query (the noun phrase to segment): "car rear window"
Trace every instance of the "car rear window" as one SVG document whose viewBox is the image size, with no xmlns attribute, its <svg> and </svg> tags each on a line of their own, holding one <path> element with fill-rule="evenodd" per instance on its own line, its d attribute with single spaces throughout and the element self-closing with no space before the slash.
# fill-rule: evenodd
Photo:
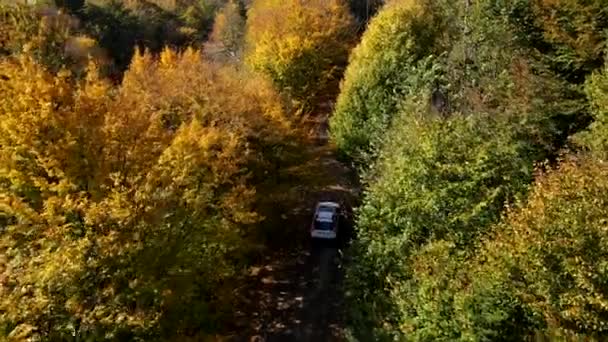
<svg viewBox="0 0 608 342">
<path fill-rule="evenodd" d="M 331 230 L 333 229 L 333 225 L 331 222 L 327 222 L 315 221 L 315 225 L 314 223 L 315 228 L 313 229 L 318 230 Z"/>
</svg>

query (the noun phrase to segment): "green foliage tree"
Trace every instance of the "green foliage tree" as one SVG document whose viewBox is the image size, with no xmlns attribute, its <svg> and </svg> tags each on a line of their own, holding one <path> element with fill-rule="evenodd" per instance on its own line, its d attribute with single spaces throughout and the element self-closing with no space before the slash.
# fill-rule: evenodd
<svg viewBox="0 0 608 342">
<path fill-rule="evenodd" d="M 417 251 L 433 241 L 444 240 L 454 244 L 457 250 L 466 249 L 499 218 L 505 201 L 520 196 L 525 192 L 532 177 L 534 157 L 541 150 L 533 151 L 521 137 L 527 129 L 510 120 L 485 114 L 457 115 L 449 119 L 429 118 L 424 106 L 418 105 L 403 112 L 388 135 L 389 142 L 380 154 L 372 171 L 373 178 L 368 184 L 363 203 L 358 212 L 358 238 L 352 251 L 358 257 L 349 272 L 347 286 L 353 293 L 353 310 L 355 314 L 355 326 L 364 334 L 376 327 L 373 339 L 379 339 L 386 334 L 404 337 L 413 333 L 400 326 L 407 320 L 415 320 L 416 314 L 422 316 L 416 309 L 416 299 L 422 307 L 429 301 L 428 295 L 416 298 L 417 288 L 428 286 L 441 279 L 439 275 L 416 281 L 419 271 L 412 264 Z M 402 286 L 408 288 L 408 298 L 401 292 Z M 398 305 L 404 300 L 409 300 L 401 311 Z"/>
<path fill-rule="evenodd" d="M 579 0 L 505 0 L 495 2 L 494 7 L 497 14 L 506 16 L 511 24 L 511 30 L 516 33 L 518 40 L 526 46 L 538 51 L 543 59 L 547 61 L 557 73 L 572 82 L 583 83 L 586 75 L 603 64 L 603 52 L 605 45 L 605 32 L 608 27 L 608 19 L 607 10 L 604 2 L 600 0 L 585 1 Z"/>
<path fill-rule="evenodd" d="M 114 62 L 115 72 L 120 74 L 126 70 L 136 48 L 146 48 L 155 53 L 160 53 L 165 46 L 177 47 L 185 45 L 189 40 L 189 33 L 180 31 L 182 24 L 188 25 L 179 18 L 178 13 L 170 12 L 153 3 L 144 1 L 135 1 L 127 5 L 121 1 L 113 0 L 101 5 L 89 4 L 78 14 L 83 24 L 82 30 L 98 41 L 100 45 L 108 52 Z"/>
<path fill-rule="evenodd" d="M 449 48 L 444 45 L 424 46 L 429 51 L 441 47 L 433 58 L 427 53 L 396 70 L 412 70 L 406 75 L 388 72 L 384 79 L 392 78 L 403 91 L 380 102 L 384 107 L 369 108 L 367 120 L 359 120 L 354 109 L 341 111 L 340 103 L 368 105 L 359 95 L 383 91 L 374 82 L 357 84 L 360 91 L 349 93 L 347 75 L 332 127 L 338 146 L 352 146 L 344 149 L 352 159 L 371 149 L 372 158 L 362 158 L 373 163 L 364 169 L 363 179 L 366 187 L 362 204 L 357 213 L 358 239 L 351 250 L 354 260 L 348 271 L 346 287 L 352 297 L 351 307 L 353 333 L 362 340 L 480 340 L 523 339 L 544 324 L 502 281 L 493 282 L 493 274 L 479 275 L 488 284 L 483 295 L 462 303 L 466 296 L 458 291 L 478 275 L 467 267 L 479 243 L 501 218 L 505 205 L 524 197 L 533 178 L 535 163 L 555 155 L 564 142 L 564 123 L 572 122 L 582 110 L 580 103 L 566 97 L 568 86 L 532 53 L 522 47 L 509 29 L 507 18 L 494 16 L 493 2 L 480 3 L 468 8 L 465 3 L 454 6 L 442 6 L 446 27 L 452 40 Z M 397 8 L 389 5 L 369 24 L 371 33 L 376 21 Z M 374 61 L 375 53 L 362 61 L 369 65 L 390 65 Z M 360 145 L 346 145 L 355 141 L 353 131 L 361 136 Z M 348 122 L 350 131 L 341 131 L 343 122 Z M 335 132 L 349 132 L 348 141 Z M 364 37 L 360 48 L 370 43 Z M 365 75 L 366 69 L 362 69 L 356 76 Z M 341 98 L 345 93 L 357 96 Z"/>
<path fill-rule="evenodd" d="M 401 100 L 427 86 L 425 79 L 418 76 L 425 70 L 430 69 L 431 63 L 426 63 L 426 58 L 433 55 L 437 56 L 443 53 L 449 41 L 450 32 L 448 16 L 441 1 L 392 1 L 372 20 L 363 36 L 360 44 L 354 49 L 342 84 L 335 111 L 331 120 L 332 137 L 339 149 L 351 157 L 356 159 L 369 150 L 370 145 L 376 144 L 388 126 Z"/>
<path fill-rule="evenodd" d="M 586 89 L 587 96 L 590 100 L 594 121 L 590 126 L 588 130 L 581 132 L 572 138 L 580 147 L 584 148 L 598 158 L 606 159 L 608 151 L 608 67 L 605 67 L 602 73 L 596 72 L 590 76 L 587 82 Z"/>
<path fill-rule="evenodd" d="M 181 19 L 185 25 L 186 30 L 190 30 L 197 40 L 202 41 L 207 39 L 213 27 L 215 15 L 223 6 L 226 1 L 222 0 L 202 0 L 200 1 L 184 2 L 179 10 Z"/>
<path fill-rule="evenodd" d="M 141 25 L 137 17 L 132 14 L 121 2 L 114 1 L 102 6 L 88 4 L 80 16 L 84 23 L 84 30 L 97 39 L 100 43 L 111 55 L 114 62 L 118 69 L 125 70 L 132 58 L 134 50 L 138 43 L 143 41 Z"/>
<path fill-rule="evenodd" d="M 606 216 L 608 212 L 606 176 L 608 169 L 604 162 L 581 156 L 578 161 L 568 160 L 561 164 L 559 169 L 539 178 L 534 192 L 524 206 L 513 213 L 506 219 L 506 224 L 498 228 L 495 236 L 488 240 L 484 257 L 496 260 L 493 266 L 491 262 L 483 272 L 501 274 L 503 287 L 512 286 L 514 295 L 544 322 L 540 332 L 552 339 L 564 336 L 573 339 L 585 337 L 600 340 L 606 337 L 608 327 L 605 322 L 607 297 L 605 291 L 607 280 L 605 266 L 608 256 L 601 246 L 606 239 Z M 483 290 L 483 284 L 477 285 Z"/>
<path fill-rule="evenodd" d="M 346 62 L 350 44 L 354 36 L 353 21 L 346 4 L 341 0 L 322 1 L 316 0 L 304 2 L 292 0 L 286 1 L 258 0 L 253 2 L 248 12 L 247 31 L 246 36 L 247 50 L 246 63 L 254 69 L 269 76 L 278 88 L 291 97 L 299 108 L 313 107 L 323 98 L 331 97 L 331 85 L 336 83 Z"/>
<path fill-rule="evenodd" d="M 401 322 L 403 329 L 412 340 L 444 339 L 451 340 L 579 340 L 602 341 L 608 335 L 605 319 L 607 313 L 606 278 L 605 264 L 608 256 L 602 246 L 606 238 L 607 190 L 606 177 L 608 170 L 606 163 L 586 155 L 568 156 L 558 168 L 540 174 L 527 201 L 521 202 L 509 211 L 504 221 L 493 228 L 493 232 L 481 241 L 475 252 L 464 255 L 445 243 L 434 243 L 428 246 L 412 260 L 412 267 L 417 270 L 413 283 L 425 285 L 414 288 L 397 285 L 400 309 L 406 319 Z"/>
</svg>

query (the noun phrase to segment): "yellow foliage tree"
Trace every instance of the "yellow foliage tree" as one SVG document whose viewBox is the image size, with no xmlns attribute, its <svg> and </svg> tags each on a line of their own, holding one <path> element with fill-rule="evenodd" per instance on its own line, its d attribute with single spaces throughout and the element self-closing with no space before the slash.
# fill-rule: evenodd
<svg viewBox="0 0 608 342">
<path fill-rule="evenodd" d="M 284 1 L 270 0 L 255 0 L 249 10 L 246 36 L 247 50 L 246 61 L 252 68 L 269 76 L 278 87 L 293 98 L 301 108 L 314 104 L 322 97 L 331 97 L 336 94 L 331 93 L 332 83 L 337 81 L 347 61 L 348 52 L 354 37 L 353 19 L 346 4 L 341 0 Z"/>
<path fill-rule="evenodd" d="M 111 63 L 104 50 L 98 46 L 97 41 L 84 35 L 77 33 L 78 22 L 75 18 L 51 7 L 18 5 L 10 6 L 0 4 L 0 56 L 15 55 L 26 51 L 38 61 L 43 64 L 49 69 L 56 72 L 64 67 L 74 72 L 80 72 L 86 69 L 89 59 L 94 59 L 97 64 L 105 66 Z"/>
<path fill-rule="evenodd" d="M 136 55 L 121 87 L 115 89 L 98 77 L 95 66 L 89 66 L 86 79 L 75 81 L 68 72 L 50 73 L 28 56 L 0 62 L 0 147 L 0 333 L 16 340 L 35 338 L 62 340 L 76 336 L 80 338 L 108 338 L 123 340 L 176 332 L 186 328 L 208 329 L 227 306 L 236 269 L 248 246 L 245 233 L 261 217 L 251 209 L 255 198 L 254 179 L 269 169 L 276 158 L 266 156 L 266 148 L 275 146 L 289 128 L 270 84 L 209 64 L 201 59 L 198 51 L 188 50 L 181 54 L 166 49 L 157 60 L 147 53 Z"/>
<path fill-rule="evenodd" d="M 223 51 L 234 57 L 239 53 L 242 46 L 245 27 L 245 20 L 241 14 L 241 10 L 239 5 L 236 1 L 231 0 L 220 10 L 216 16 L 211 34 L 211 41 L 220 44 Z"/>
</svg>

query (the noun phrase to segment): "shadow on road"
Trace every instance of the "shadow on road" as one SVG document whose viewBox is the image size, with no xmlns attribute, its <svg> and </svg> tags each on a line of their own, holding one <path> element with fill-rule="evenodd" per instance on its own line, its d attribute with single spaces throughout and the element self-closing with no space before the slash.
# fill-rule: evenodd
<svg viewBox="0 0 608 342">
<path fill-rule="evenodd" d="M 291 187 L 289 198 L 297 198 L 282 223 L 285 233 L 269 245 L 272 252 L 250 269 L 248 286 L 240 291 L 241 305 L 237 314 L 237 332 L 232 341 L 313 341 L 318 342 L 343 341 L 344 316 L 342 282 L 344 276 L 342 265 L 342 253 L 352 236 L 352 209 L 356 195 L 350 170 L 338 162 L 330 149 L 319 145 L 317 158 L 293 172 L 303 179 L 313 172 L 319 181 L 304 183 L 307 187 Z M 308 229 L 311 223 L 313 210 L 317 202 L 326 200 L 340 202 L 344 209 L 345 216 L 339 228 L 339 238 L 335 241 L 314 241 L 310 239 Z"/>
</svg>

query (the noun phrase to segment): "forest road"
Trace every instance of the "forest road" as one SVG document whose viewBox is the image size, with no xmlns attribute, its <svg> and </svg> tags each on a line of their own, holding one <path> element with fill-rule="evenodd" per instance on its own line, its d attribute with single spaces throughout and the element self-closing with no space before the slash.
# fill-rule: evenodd
<svg viewBox="0 0 608 342">
<path fill-rule="evenodd" d="M 352 170 L 338 161 L 333 150 L 322 140 L 318 145 L 311 147 L 314 157 L 308 162 L 304 172 L 317 173 L 316 177 L 309 178 L 298 186 L 290 189 L 296 202 L 284 219 L 282 225 L 288 234 L 279 241 L 276 248 L 270 247 L 274 252 L 267 255 L 249 271 L 248 285 L 241 291 L 240 296 L 246 305 L 237 313 L 238 333 L 229 341 L 253 341 L 262 342 L 285 341 L 306 342 L 311 341 L 320 342 L 343 341 L 345 316 L 342 283 L 344 277 L 342 254 L 352 236 L 352 214 L 350 209 L 354 206 L 358 191 Z M 343 204 L 345 216 L 340 225 L 340 232 L 337 241 L 311 241 L 309 231 L 315 204 L 323 200 L 337 201 Z M 311 182 L 311 178 L 321 180 Z"/>
</svg>

